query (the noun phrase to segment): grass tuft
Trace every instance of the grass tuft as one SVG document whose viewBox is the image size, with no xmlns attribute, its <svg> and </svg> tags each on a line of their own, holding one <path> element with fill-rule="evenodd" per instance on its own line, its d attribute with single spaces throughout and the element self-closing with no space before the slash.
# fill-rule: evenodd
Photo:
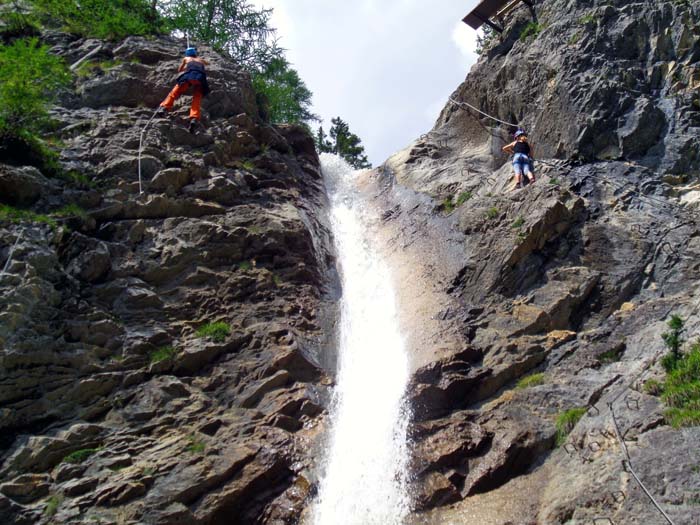
<svg viewBox="0 0 700 525">
<path fill-rule="evenodd" d="M 463 191 L 457 196 L 456 203 L 457 208 L 472 198 L 473 194 L 469 191 Z"/>
<path fill-rule="evenodd" d="M 539 35 L 544 28 L 542 24 L 534 21 L 530 21 L 523 29 L 520 34 L 520 40 L 525 40 L 531 36 L 535 36 Z"/>
<path fill-rule="evenodd" d="M 48 517 L 53 517 L 57 512 L 59 507 L 65 498 L 61 495 L 54 494 L 49 497 L 46 506 L 44 510 L 44 515 Z"/>
<path fill-rule="evenodd" d="M 206 448 L 206 446 L 204 442 L 198 439 L 194 435 L 190 435 L 188 439 L 189 444 L 186 448 L 187 451 L 193 453 L 200 454 L 204 452 Z"/>
<path fill-rule="evenodd" d="M 556 430 L 556 445 L 560 446 L 565 442 L 567 437 L 579 421 L 585 414 L 587 410 L 583 407 L 576 407 L 578 408 L 573 408 L 560 413 L 555 422 Z"/>
<path fill-rule="evenodd" d="M 63 458 L 63 462 L 75 464 L 79 464 L 83 462 L 96 453 L 101 449 L 97 448 L 87 448 L 72 452 Z"/>
<path fill-rule="evenodd" d="M 545 383 L 545 373 L 536 373 L 522 378 L 517 382 L 516 389 L 524 389 L 541 385 Z"/>
<path fill-rule="evenodd" d="M 700 343 L 696 343 L 692 348 L 689 353 L 680 357 L 676 360 L 672 369 L 668 372 L 663 388 L 662 398 L 670 408 L 665 412 L 667 423 L 676 428 L 700 425 Z"/>
<path fill-rule="evenodd" d="M 486 214 L 489 219 L 493 219 L 497 218 L 499 214 L 499 210 L 495 207 L 492 207 L 488 209 Z"/>
<path fill-rule="evenodd" d="M 230 334 L 230 326 L 223 322 L 218 322 L 214 323 L 209 323 L 199 328 L 196 332 L 197 337 L 207 338 L 215 342 L 220 343 L 224 342 Z"/>
<path fill-rule="evenodd" d="M 150 362 L 153 364 L 161 362 L 167 360 L 173 359 L 177 353 L 177 350 L 171 346 L 163 346 L 151 352 L 149 355 Z"/>
</svg>

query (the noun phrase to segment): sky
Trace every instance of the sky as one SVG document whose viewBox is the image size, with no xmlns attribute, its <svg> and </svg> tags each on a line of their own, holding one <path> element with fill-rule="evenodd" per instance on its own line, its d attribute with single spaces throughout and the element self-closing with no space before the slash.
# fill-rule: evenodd
<svg viewBox="0 0 700 525">
<path fill-rule="evenodd" d="M 460 20 L 477 4 L 476 0 L 290 0 L 250 0 L 253 5 L 274 8 L 271 25 L 277 28 L 281 46 L 287 50 L 286 55 L 314 95 L 313 111 L 324 119 L 324 130 L 329 131 L 331 117 L 340 116 L 361 139 L 371 163 L 378 165 L 431 129 L 448 96 L 458 87 L 475 61 L 476 33 Z"/>
</svg>

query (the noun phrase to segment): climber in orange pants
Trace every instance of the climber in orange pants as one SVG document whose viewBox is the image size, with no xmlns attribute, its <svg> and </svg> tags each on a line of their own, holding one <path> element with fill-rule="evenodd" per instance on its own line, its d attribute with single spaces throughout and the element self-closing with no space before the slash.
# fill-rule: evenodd
<svg viewBox="0 0 700 525">
<path fill-rule="evenodd" d="M 161 104 L 159 111 L 163 112 L 171 110 L 176 99 L 181 95 L 185 93 L 191 88 L 193 89 L 193 94 L 190 112 L 190 122 L 189 131 L 193 133 L 197 124 L 201 118 L 201 99 L 209 93 L 205 67 L 208 63 L 197 56 L 197 52 L 195 48 L 188 48 L 178 70 L 182 74 L 178 77 L 176 85 Z"/>
</svg>

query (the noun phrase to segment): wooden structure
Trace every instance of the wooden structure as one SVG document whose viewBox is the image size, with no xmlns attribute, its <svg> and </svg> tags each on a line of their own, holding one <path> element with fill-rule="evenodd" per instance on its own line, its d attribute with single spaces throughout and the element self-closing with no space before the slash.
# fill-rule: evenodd
<svg viewBox="0 0 700 525">
<path fill-rule="evenodd" d="M 485 24 L 500 33 L 503 32 L 503 19 L 520 5 L 521 2 L 529 6 L 534 18 L 535 14 L 534 7 L 532 0 L 482 0 L 462 21 L 476 30 Z"/>
</svg>

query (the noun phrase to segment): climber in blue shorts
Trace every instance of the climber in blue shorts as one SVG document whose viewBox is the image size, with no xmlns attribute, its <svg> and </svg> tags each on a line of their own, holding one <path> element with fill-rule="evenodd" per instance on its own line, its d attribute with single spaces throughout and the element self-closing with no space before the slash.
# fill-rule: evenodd
<svg viewBox="0 0 700 525">
<path fill-rule="evenodd" d="M 534 148 L 528 143 L 526 131 L 519 130 L 514 134 L 515 141 L 503 147 L 502 150 L 507 153 L 513 155 L 512 165 L 515 176 L 515 189 L 524 187 L 523 181 L 523 176 L 527 177 L 529 183 L 534 183 L 536 179 L 533 167 Z"/>
</svg>

